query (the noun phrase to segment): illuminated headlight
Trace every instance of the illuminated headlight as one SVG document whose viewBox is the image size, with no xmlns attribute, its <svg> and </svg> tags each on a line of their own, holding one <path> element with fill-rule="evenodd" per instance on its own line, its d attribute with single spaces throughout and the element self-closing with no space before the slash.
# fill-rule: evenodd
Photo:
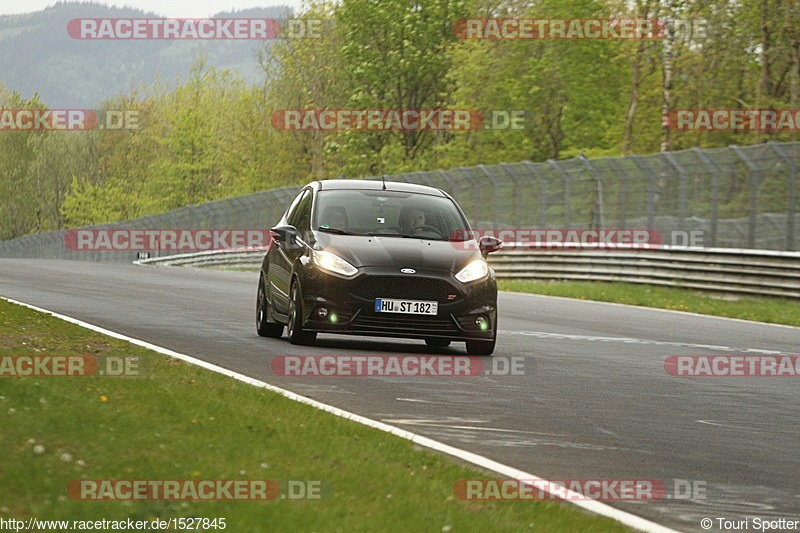
<svg viewBox="0 0 800 533">
<path fill-rule="evenodd" d="M 350 277 L 357 273 L 357 269 L 348 262 L 334 254 L 327 252 L 314 250 L 312 253 L 312 261 L 319 267 L 324 270 L 345 276 Z"/>
<path fill-rule="evenodd" d="M 458 281 L 465 283 L 481 279 L 487 276 L 489 272 L 489 268 L 487 262 L 481 258 L 473 261 L 466 266 L 457 274 L 455 276 Z"/>
</svg>

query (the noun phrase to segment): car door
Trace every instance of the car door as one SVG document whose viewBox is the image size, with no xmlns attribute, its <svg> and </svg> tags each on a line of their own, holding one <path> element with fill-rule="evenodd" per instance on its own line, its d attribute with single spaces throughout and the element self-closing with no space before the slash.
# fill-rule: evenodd
<svg viewBox="0 0 800 533">
<path fill-rule="evenodd" d="M 305 251 L 303 247 L 291 242 L 276 242 L 270 253 L 270 266 L 268 275 L 272 305 L 275 310 L 283 315 L 288 313 L 289 292 L 293 265 L 298 257 Z M 308 226 L 310 216 L 312 193 L 311 189 L 304 189 L 295 200 L 284 218 L 279 224 L 291 225 L 296 227 L 302 240 L 308 228 L 299 226 Z"/>
</svg>

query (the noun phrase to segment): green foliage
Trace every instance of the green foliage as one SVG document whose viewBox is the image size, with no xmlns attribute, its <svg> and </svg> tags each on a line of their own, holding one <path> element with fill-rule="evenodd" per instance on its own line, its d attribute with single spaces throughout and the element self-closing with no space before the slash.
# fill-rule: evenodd
<svg viewBox="0 0 800 533">
<path fill-rule="evenodd" d="M 455 41 L 451 23 L 468 15 L 464 5 L 460 0 L 431 0 L 424 2 L 408 2 L 404 0 L 349 0 L 341 4 L 337 21 L 343 26 L 343 40 L 341 50 L 344 68 L 348 71 L 346 90 L 348 108 L 358 109 L 437 109 L 443 106 L 450 91 L 447 74 L 453 65 L 451 56 L 446 53 L 447 45 Z M 346 175 L 368 175 L 384 171 L 383 147 L 398 145 L 403 149 L 398 152 L 401 164 L 414 159 L 430 146 L 434 135 L 430 132 L 403 131 L 399 132 L 350 132 L 344 135 L 343 152 Z"/>
</svg>

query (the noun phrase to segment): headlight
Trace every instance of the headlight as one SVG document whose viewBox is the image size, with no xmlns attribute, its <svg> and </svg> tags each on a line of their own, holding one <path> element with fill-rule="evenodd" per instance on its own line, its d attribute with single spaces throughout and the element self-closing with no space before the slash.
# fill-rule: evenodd
<svg viewBox="0 0 800 533">
<path fill-rule="evenodd" d="M 465 283 L 481 279 L 487 276 L 489 272 L 489 267 L 486 261 L 482 259 L 478 259 L 473 261 L 466 266 L 457 274 L 455 276 L 458 281 Z"/>
<path fill-rule="evenodd" d="M 334 254 L 329 252 L 313 250 L 312 253 L 312 261 L 319 267 L 324 270 L 332 272 L 349 277 L 354 275 L 357 273 L 357 269 L 348 262 Z"/>
</svg>

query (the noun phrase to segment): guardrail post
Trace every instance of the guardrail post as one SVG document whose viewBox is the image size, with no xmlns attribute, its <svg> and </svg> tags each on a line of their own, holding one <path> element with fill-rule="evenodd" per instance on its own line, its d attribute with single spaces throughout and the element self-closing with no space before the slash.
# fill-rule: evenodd
<svg viewBox="0 0 800 533">
<path fill-rule="evenodd" d="M 787 220 L 786 251 L 795 251 L 794 239 L 795 229 L 794 219 L 797 201 L 797 163 L 793 158 L 789 157 L 780 145 L 771 141 L 767 143 L 784 161 L 790 170 L 788 178 L 788 195 Z"/>
<path fill-rule="evenodd" d="M 748 169 L 750 178 L 750 201 L 748 231 L 748 248 L 755 248 L 756 217 L 757 205 L 757 192 L 759 181 L 759 171 L 752 162 L 745 155 L 739 146 L 735 145 L 729 146 L 733 151 L 744 163 Z"/>
</svg>

